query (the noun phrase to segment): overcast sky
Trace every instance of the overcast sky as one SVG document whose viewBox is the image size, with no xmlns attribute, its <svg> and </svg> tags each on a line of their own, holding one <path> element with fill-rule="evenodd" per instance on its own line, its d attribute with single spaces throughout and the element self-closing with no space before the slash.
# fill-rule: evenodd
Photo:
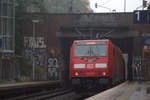
<svg viewBox="0 0 150 100">
<path fill-rule="evenodd" d="M 112 10 L 116 10 L 116 12 L 124 12 L 124 0 L 88 0 L 90 1 L 90 5 L 91 7 L 94 11 L 95 12 L 110 12 L 110 8 Z M 142 0 L 126 0 L 126 12 L 133 12 L 133 10 L 134 10 L 138 7 L 142 5 Z M 96 8 L 95 7 L 95 3 L 99 3 L 97 4 L 100 5 L 104 7 L 107 7 L 105 8 L 100 7 Z M 149 2 L 150 2 L 150 0 L 146 0 Z M 141 7 L 139 10 L 142 9 Z"/>
</svg>

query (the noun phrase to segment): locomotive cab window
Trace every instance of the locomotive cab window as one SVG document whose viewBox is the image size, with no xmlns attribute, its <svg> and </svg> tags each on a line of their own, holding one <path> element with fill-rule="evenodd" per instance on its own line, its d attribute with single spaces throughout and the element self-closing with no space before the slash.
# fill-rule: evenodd
<svg viewBox="0 0 150 100">
<path fill-rule="evenodd" d="M 75 57 L 79 57 L 92 56 L 90 57 L 99 56 L 103 56 L 101 57 L 106 56 L 107 56 L 107 43 L 105 42 L 83 42 L 85 43 L 81 42 L 83 43 L 76 43 L 75 46 L 75 54 L 74 52 L 75 56 Z"/>
</svg>

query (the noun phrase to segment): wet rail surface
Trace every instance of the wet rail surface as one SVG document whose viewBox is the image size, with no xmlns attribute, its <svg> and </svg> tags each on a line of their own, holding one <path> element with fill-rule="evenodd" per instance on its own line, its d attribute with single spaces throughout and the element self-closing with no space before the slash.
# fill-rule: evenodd
<svg viewBox="0 0 150 100">
<path fill-rule="evenodd" d="M 31 95 L 39 93 L 40 94 L 44 92 L 47 93 L 45 92 L 53 91 L 57 91 L 58 89 L 61 90 L 64 85 L 63 81 L 44 81 L 40 82 L 26 82 L 22 83 L 10 84 L 6 84 L 0 85 L 0 100 L 10 100 L 14 98 L 17 100 L 21 100 L 19 99 L 17 99 L 18 96 L 19 97 L 26 97 L 30 95 L 31 97 Z"/>
<path fill-rule="evenodd" d="M 66 87 L 67 88 L 62 88 L 62 85 L 59 86 L 58 84 L 56 85 L 55 85 L 36 87 L 23 88 L 22 86 L 22 88 L 14 89 L 6 91 L 3 91 L 2 95 L 1 93 L 0 96 L 0 100 L 82 100 L 89 97 L 101 92 L 102 91 L 105 89 L 96 89 L 92 88 L 88 89 L 83 89 L 83 88 L 75 90 L 75 89 L 70 88 Z"/>
<path fill-rule="evenodd" d="M 0 100 L 83 100 L 87 98 L 95 95 L 102 92 L 103 91 L 107 90 L 109 88 L 104 87 L 98 88 L 93 87 L 89 88 L 85 88 L 75 89 L 71 87 L 67 87 L 66 85 L 63 85 L 59 83 L 55 83 L 51 84 L 46 84 L 42 85 L 38 84 L 34 85 L 33 84 L 31 85 L 27 84 L 24 86 L 18 85 L 14 86 L 11 90 L 10 88 L 12 87 L 7 87 L 3 88 L 3 92 L 1 89 L 0 92 Z M 18 86 L 18 88 L 16 87 Z"/>
<path fill-rule="evenodd" d="M 71 100 L 71 97 L 73 100 L 72 96 L 73 98 L 74 92 L 71 90 L 73 89 L 61 88 L 63 89 L 58 89 L 46 91 L 42 91 L 37 93 L 33 93 L 25 95 L 21 95 L 13 98 L 4 99 L 7 100 L 62 100 L 60 99 L 64 100 L 68 100 L 70 98 L 70 100 Z"/>
</svg>

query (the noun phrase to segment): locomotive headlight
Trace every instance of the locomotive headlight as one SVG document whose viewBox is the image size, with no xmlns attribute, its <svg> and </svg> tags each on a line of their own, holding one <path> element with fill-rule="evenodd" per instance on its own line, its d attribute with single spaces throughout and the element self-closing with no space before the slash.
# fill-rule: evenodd
<svg viewBox="0 0 150 100">
<path fill-rule="evenodd" d="M 107 64 L 105 63 L 98 63 L 94 66 L 97 68 L 106 68 L 107 66 Z"/>
<path fill-rule="evenodd" d="M 74 64 L 74 68 L 85 68 L 85 64 Z"/>
</svg>

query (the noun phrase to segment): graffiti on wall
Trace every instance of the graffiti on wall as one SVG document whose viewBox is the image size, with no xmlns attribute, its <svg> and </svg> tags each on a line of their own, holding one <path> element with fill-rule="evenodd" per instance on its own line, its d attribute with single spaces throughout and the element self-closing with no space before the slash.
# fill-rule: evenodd
<svg viewBox="0 0 150 100">
<path fill-rule="evenodd" d="M 47 73 L 47 77 L 49 80 L 52 79 L 58 79 L 59 77 L 59 72 L 60 68 L 59 70 L 60 67 L 57 66 L 60 66 L 62 64 L 62 60 L 58 58 L 60 58 L 60 55 L 58 55 L 58 53 L 60 54 L 59 50 L 55 50 L 54 48 L 51 48 L 47 49 L 42 49 L 34 50 L 34 53 L 32 49 L 24 49 L 23 55 L 26 60 L 32 64 L 32 60 L 34 55 L 35 59 L 36 68 L 40 67 L 41 71 L 45 73 Z"/>
<path fill-rule="evenodd" d="M 28 49 L 26 49 L 23 51 L 23 55 L 25 59 L 30 60 L 32 59 L 33 54 L 32 50 Z"/>
<path fill-rule="evenodd" d="M 35 48 L 46 48 L 46 46 L 45 42 L 44 37 L 34 37 L 36 38 L 30 37 L 24 37 L 24 47 L 27 48 L 31 48 L 32 50 L 33 46 Z"/>
<path fill-rule="evenodd" d="M 37 51 L 35 55 L 35 60 L 37 65 L 42 66 L 46 66 L 47 64 L 47 55 L 45 50 L 41 51 Z"/>
<path fill-rule="evenodd" d="M 32 61 L 32 58 L 34 54 L 35 60 L 37 65 L 43 66 L 47 64 L 46 59 L 47 61 L 47 55 L 45 51 L 46 50 L 40 50 L 35 52 L 35 50 L 33 54 L 33 50 L 27 49 L 26 49 L 25 49 L 23 53 L 24 58 L 27 60 Z"/>
<path fill-rule="evenodd" d="M 52 78 L 56 77 L 57 78 L 58 77 L 58 73 L 57 68 L 58 62 L 57 58 L 48 58 L 48 78 Z"/>
</svg>

